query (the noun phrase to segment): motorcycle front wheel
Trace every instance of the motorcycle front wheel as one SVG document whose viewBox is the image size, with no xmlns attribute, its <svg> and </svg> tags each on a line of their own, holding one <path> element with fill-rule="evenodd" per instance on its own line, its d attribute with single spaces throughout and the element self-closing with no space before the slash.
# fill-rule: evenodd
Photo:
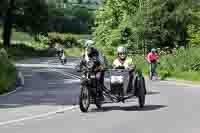
<svg viewBox="0 0 200 133">
<path fill-rule="evenodd" d="M 79 99 L 79 106 L 81 111 L 83 112 L 87 112 L 90 105 L 90 99 L 91 95 L 90 97 L 90 92 L 87 87 L 88 86 L 81 86 L 81 93 Z"/>
</svg>

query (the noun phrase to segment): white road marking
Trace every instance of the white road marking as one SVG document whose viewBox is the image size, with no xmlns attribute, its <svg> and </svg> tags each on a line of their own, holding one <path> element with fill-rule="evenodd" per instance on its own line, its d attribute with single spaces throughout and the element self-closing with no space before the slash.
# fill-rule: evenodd
<svg viewBox="0 0 200 133">
<path fill-rule="evenodd" d="M 64 82 L 66 84 L 79 83 L 80 83 L 80 80 L 76 79 L 65 79 Z"/>
<path fill-rule="evenodd" d="M 19 86 L 21 87 L 18 87 L 14 90 L 8 93 L 7 93 L 0 95 L 1 96 L 3 97 L 6 96 L 10 95 L 23 88 L 24 87 Z"/>
<path fill-rule="evenodd" d="M 184 86 L 191 87 L 200 88 L 200 85 L 191 84 L 187 83 L 182 83 L 176 82 L 175 84 L 180 86 Z"/>
<path fill-rule="evenodd" d="M 52 70 L 59 73 L 64 75 L 69 76 L 76 79 L 80 79 L 82 77 L 72 74 L 73 73 L 64 72 L 60 70 L 54 69 L 56 68 L 51 68 L 51 70 Z"/>
<path fill-rule="evenodd" d="M 72 110 L 78 107 L 79 106 L 72 106 L 68 107 L 65 107 L 67 108 L 60 109 L 56 111 L 44 113 L 43 114 L 35 115 L 30 117 L 26 117 L 13 120 L 6 121 L 4 122 L 0 122 L 0 126 L 11 124 L 24 121 L 29 120 L 41 118 L 51 116 L 49 115 L 54 115 L 54 114 L 63 112 L 65 111 Z M 16 64 L 16 66 L 32 67 L 44 67 L 51 68 L 52 71 L 55 71 L 61 73 L 61 74 L 69 76 L 76 79 L 77 80 L 73 80 L 71 81 L 76 81 L 76 82 L 80 80 L 80 77 L 76 75 L 66 72 L 64 72 L 64 73 L 55 69 L 56 67 L 57 69 L 58 65 L 45 65 L 41 64 L 43 65 L 39 64 Z M 7 96 L 14 93 L 15 92 L 22 88 L 23 87 L 17 87 L 15 90 L 6 94 L 0 95 L 1 96 Z M 63 68 L 61 67 L 66 68 L 66 66 L 61 66 L 61 65 L 58 67 Z M 68 80 L 67 82 L 69 82 Z"/>
<path fill-rule="evenodd" d="M 62 109 L 60 109 L 56 111 L 45 113 L 37 115 L 32 116 L 30 117 L 26 117 L 18 119 L 6 121 L 4 122 L 0 122 L 0 126 L 11 124 L 24 121 L 29 120 L 37 119 L 38 118 L 47 117 L 51 115 L 52 115 L 66 111 L 72 110 L 77 108 L 79 106 L 69 106 L 71 107 L 66 107 Z"/>
<path fill-rule="evenodd" d="M 63 65 L 56 65 L 42 64 L 17 64 L 19 63 L 15 64 L 15 66 L 20 67 L 25 67 L 38 68 L 53 68 L 51 67 L 56 68 L 74 68 L 74 66 L 73 65 L 69 66 Z"/>
</svg>

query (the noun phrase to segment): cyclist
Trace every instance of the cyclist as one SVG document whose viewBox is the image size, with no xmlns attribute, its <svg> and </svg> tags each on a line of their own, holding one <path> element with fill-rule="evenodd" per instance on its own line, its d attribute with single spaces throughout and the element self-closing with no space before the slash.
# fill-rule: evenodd
<svg viewBox="0 0 200 133">
<path fill-rule="evenodd" d="M 150 78 L 151 80 L 153 75 L 154 76 L 155 75 L 156 77 L 157 73 L 156 75 L 156 70 L 157 64 L 158 56 L 156 52 L 156 50 L 157 49 L 153 48 L 152 47 L 151 52 L 149 52 L 147 56 L 147 60 L 149 64 Z"/>
</svg>

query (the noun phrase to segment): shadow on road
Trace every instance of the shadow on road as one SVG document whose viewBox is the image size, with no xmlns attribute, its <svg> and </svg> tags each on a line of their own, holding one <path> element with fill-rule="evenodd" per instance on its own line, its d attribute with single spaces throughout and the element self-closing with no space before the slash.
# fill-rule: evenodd
<svg viewBox="0 0 200 133">
<path fill-rule="evenodd" d="M 0 109 L 2 109 L 15 108 L 22 107 L 22 105 L 0 105 Z"/>
<path fill-rule="evenodd" d="M 149 91 L 148 93 L 147 91 L 147 95 L 153 95 L 160 94 L 160 92 Z"/>
<path fill-rule="evenodd" d="M 105 112 L 117 110 L 124 111 L 148 111 L 159 110 L 159 109 L 167 107 L 166 105 L 145 105 L 144 108 L 140 108 L 137 106 L 128 106 L 124 107 L 116 106 L 111 106 L 103 107 L 100 109 L 92 109 L 91 112 Z"/>
</svg>

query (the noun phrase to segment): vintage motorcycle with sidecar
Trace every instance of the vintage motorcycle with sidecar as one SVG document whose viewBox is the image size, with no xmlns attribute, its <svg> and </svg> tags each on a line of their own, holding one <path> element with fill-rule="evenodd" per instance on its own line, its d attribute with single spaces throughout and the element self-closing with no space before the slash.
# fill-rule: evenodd
<svg viewBox="0 0 200 133">
<path fill-rule="evenodd" d="M 103 84 L 101 90 L 102 88 L 103 95 L 104 97 L 109 99 L 111 102 L 115 103 L 122 102 L 126 102 L 124 101 L 133 97 L 137 97 L 138 99 L 139 107 L 142 108 L 144 107 L 145 101 L 146 89 L 145 84 L 145 80 L 143 76 L 141 71 L 136 71 L 135 67 L 131 66 L 130 67 L 129 71 L 123 68 L 118 68 L 114 69 L 106 70 L 106 72 L 109 72 L 109 87 L 104 86 Z M 89 60 L 83 69 L 82 68 L 81 85 L 81 92 L 79 98 L 79 106 L 81 111 L 83 112 L 87 112 L 90 105 L 90 104 L 94 104 L 98 107 L 96 108 L 101 108 L 102 104 L 106 101 L 102 101 L 99 94 L 99 91 L 97 91 L 97 82 L 94 69 L 95 65 L 95 61 L 91 60 L 90 61 Z M 132 87 L 130 92 L 129 90 L 128 84 L 129 78 L 129 73 L 131 69 L 133 73 Z"/>
</svg>

